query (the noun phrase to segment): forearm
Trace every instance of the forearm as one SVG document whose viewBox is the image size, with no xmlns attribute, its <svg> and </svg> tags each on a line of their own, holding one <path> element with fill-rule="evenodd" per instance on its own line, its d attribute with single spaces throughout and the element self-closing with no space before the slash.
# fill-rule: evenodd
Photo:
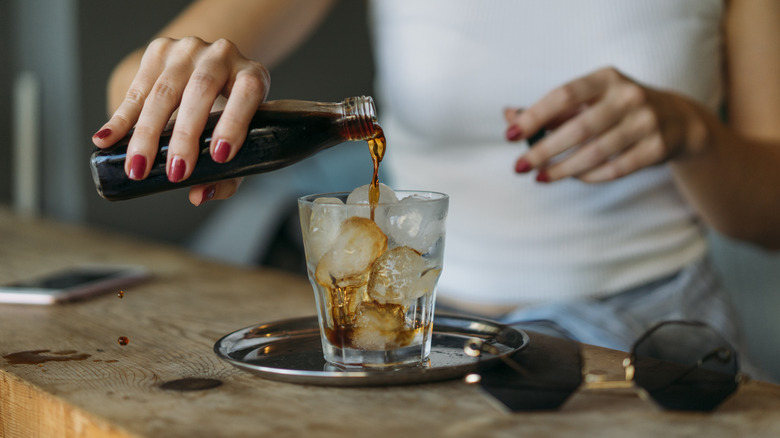
<svg viewBox="0 0 780 438">
<path fill-rule="evenodd" d="M 780 249 L 780 216 L 780 141 L 753 138 L 740 133 L 720 122 L 715 115 L 700 111 L 698 120 L 706 130 L 706 134 L 699 139 L 702 143 L 697 152 L 673 160 L 671 164 L 677 183 L 684 195 L 706 222 L 716 230 L 733 238 L 749 241 L 769 249 Z"/>
<path fill-rule="evenodd" d="M 780 3 L 775 0 L 729 0 L 727 18 L 724 24 L 728 84 L 728 125 L 721 123 L 715 115 L 699 108 L 690 114 L 696 125 L 703 126 L 707 138 L 692 153 L 673 162 L 672 166 L 680 186 L 688 198 L 708 222 L 716 229 L 732 237 L 747 240 L 768 248 L 780 249 L 780 185 L 780 56 L 780 30 L 777 25 L 780 14 Z"/>
</svg>

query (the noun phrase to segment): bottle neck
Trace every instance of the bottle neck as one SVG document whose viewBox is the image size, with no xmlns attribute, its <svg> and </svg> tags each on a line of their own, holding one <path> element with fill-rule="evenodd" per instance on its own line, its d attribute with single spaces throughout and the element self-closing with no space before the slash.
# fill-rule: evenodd
<svg viewBox="0 0 780 438">
<path fill-rule="evenodd" d="M 368 96 L 360 96 L 347 98 L 341 103 L 344 132 L 347 139 L 351 141 L 362 140 L 368 140 L 376 137 L 379 130 L 377 123 L 376 109 L 372 97 Z"/>
</svg>

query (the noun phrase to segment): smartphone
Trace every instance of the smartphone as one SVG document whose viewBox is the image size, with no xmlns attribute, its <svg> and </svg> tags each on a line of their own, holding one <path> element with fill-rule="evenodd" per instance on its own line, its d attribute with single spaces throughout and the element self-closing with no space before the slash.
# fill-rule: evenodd
<svg viewBox="0 0 780 438">
<path fill-rule="evenodd" d="M 44 275 L 0 286 L 0 303 L 32 304 L 43 305 L 81 299 L 108 292 L 119 292 L 120 288 L 139 282 L 149 277 L 149 270 L 143 266 L 86 265 L 74 267 Z"/>
</svg>

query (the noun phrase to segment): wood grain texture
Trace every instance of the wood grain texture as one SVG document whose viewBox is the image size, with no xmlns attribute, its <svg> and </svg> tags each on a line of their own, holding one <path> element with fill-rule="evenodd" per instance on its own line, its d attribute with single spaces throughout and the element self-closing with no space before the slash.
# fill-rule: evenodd
<svg viewBox="0 0 780 438">
<path fill-rule="evenodd" d="M 666 413 L 637 397 L 635 391 L 580 391 L 556 412 L 512 414 L 501 411 L 476 387 L 457 381 L 402 387 L 368 388 L 335 388 L 298 385 L 265 380 L 236 369 L 216 358 L 212 344 L 226 333 L 257 323 L 314 314 L 314 299 L 307 280 L 273 271 L 238 268 L 198 259 L 178 249 L 75 227 L 39 221 L 25 222 L 0 209 L 0 282 L 6 282 L 84 262 L 138 263 L 152 268 L 154 279 L 126 289 L 123 300 L 112 294 L 81 302 L 52 306 L 0 305 L 0 356 L 27 350 L 73 351 L 90 355 L 87 359 L 37 364 L 12 364 L 0 357 L 0 436 L 133 437 L 297 437 L 307 435 L 329 437 L 357 435 L 406 436 L 423 433 L 427 436 L 479 437 L 526 436 L 780 436 L 780 387 L 760 382 L 748 382 L 714 414 Z M 585 346 L 586 367 L 620 379 L 623 353 Z M 218 379 L 224 384 L 204 391 L 172 391 L 159 388 L 163 383 L 182 378 Z M 127 336 L 131 342 L 123 347 L 117 343 L 118 336 Z"/>
</svg>

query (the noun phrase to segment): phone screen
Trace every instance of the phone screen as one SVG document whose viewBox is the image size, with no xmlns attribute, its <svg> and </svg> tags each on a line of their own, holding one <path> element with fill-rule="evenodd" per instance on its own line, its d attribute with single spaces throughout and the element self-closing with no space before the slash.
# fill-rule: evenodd
<svg viewBox="0 0 780 438">
<path fill-rule="evenodd" d="M 46 289 L 68 289 L 72 287 L 112 277 L 117 272 L 107 271 L 100 272 L 80 271 L 65 271 L 60 273 L 56 273 L 49 276 L 22 281 L 9 285 L 12 287 L 23 288 Z"/>
<path fill-rule="evenodd" d="M 147 269 L 141 266 L 81 266 L 23 280 L 10 284 L 0 286 L 0 303 L 45 304 L 52 304 L 56 302 L 83 298 L 109 291 L 116 288 L 126 286 L 147 278 L 149 274 Z"/>
</svg>

